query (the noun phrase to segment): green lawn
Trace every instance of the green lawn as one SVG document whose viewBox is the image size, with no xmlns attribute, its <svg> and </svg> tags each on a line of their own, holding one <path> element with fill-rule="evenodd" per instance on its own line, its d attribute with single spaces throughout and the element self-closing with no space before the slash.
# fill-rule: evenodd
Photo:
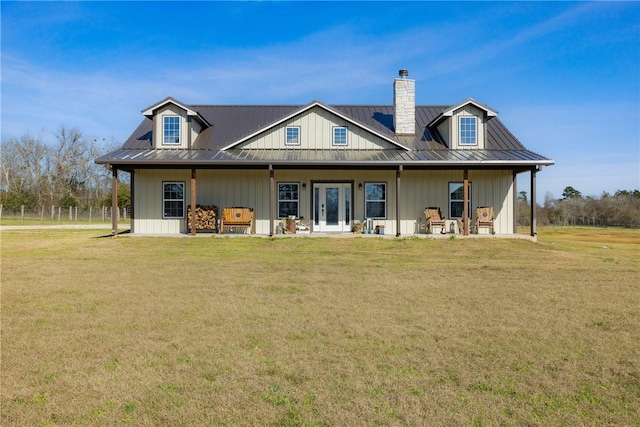
<svg viewBox="0 0 640 427">
<path fill-rule="evenodd" d="M 281 238 L 221 238 L 105 237 L 107 230 L 26 230 L 1 232 L 1 426 L 207 425 L 328 426 L 341 425 L 640 425 L 640 233 L 637 229 L 539 229 L 539 241 L 497 239 Z"/>
</svg>

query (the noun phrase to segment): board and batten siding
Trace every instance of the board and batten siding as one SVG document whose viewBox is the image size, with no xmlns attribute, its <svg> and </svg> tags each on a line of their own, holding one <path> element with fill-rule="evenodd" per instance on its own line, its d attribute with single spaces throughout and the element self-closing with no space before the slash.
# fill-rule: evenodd
<svg viewBox="0 0 640 427">
<path fill-rule="evenodd" d="M 221 214 L 223 207 L 250 207 L 254 209 L 256 219 L 255 226 L 257 234 L 268 234 L 269 196 L 269 175 L 268 170 L 196 170 L 196 203 L 203 205 L 217 205 Z M 191 170 L 148 170 L 144 169 L 135 171 L 134 229 L 136 233 L 145 234 L 178 234 L 187 232 L 186 217 L 181 219 L 162 219 L 163 200 L 163 182 L 176 181 L 185 182 L 185 217 L 186 215 L 186 206 L 190 204 L 191 192 Z"/>
<path fill-rule="evenodd" d="M 485 112 L 471 105 L 465 105 L 454 112 L 452 116 L 441 122 L 437 127 L 438 131 L 447 143 L 453 149 L 467 149 L 471 150 L 484 149 L 485 145 L 486 127 L 486 116 Z M 477 145 L 463 145 L 459 144 L 459 121 L 460 117 L 477 117 Z"/>
<path fill-rule="evenodd" d="M 315 107 L 303 113 L 258 136 L 253 137 L 236 148 L 251 149 L 284 149 L 317 150 L 323 149 L 356 150 L 397 149 L 394 145 L 346 121 L 319 107 Z M 300 145 L 285 145 L 285 131 L 288 126 L 300 126 Z M 348 144 L 344 146 L 333 146 L 333 127 L 347 127 L 347 138 Z"/>
<path fill-rule="evenodd" d="M 194 130 L 190 125 L 192 121 L 188 119 L 187 113 L 184 109 L 172 104 L 168 104 L 158 110 L 154 116 L 153 133 L 154 147 L 157 149 L 182 149 L 189 148 L 189 142 L 194 140 L 200 128 L 199 124 Z M 165 116 L 176 116 L 180 117 L 180 144 L 163 144 L 163 134 L 164 136 L 163 121 Z"/>
<path fill-rule="evenodd" d="M 269 215 L 269 170 L 196 170 L 196 204 L 217 205 L 220 211 L 226 207 L 252 207 L 255 213 L 255 233 L 266 235 L 270 232 Z M 353 182 L 353 219 L 364 220 L 364 190 L 359 190 L 359 183 L 380 182 L 387 184 L 387 219 L 374 221 L 374 225 L 384 225 L 386 234 L 396 234 L 396 170 L 275 170 L 274 175 L 277 193 L 277 183 L 300 183 L 300 216 L 311 220 L 313 183 L 328 182 Z M 449 217 L 449 182 L 462 182 L 464 173 L 460 170 L 404 170 L 402 174 L 401 205 L 401 235 L 424 234 L 424 209 L 428 206 L 439 206 L 444 216 Z M 190 170 L 135 170 L 134 230 L 138 234 L 172 234 L 187 233 L 186 219 L 162 219 L 162 183 L 169 181 L 185 182 L 185 206 L 190 203 Z M 469 170 L 469 179 L 471 186 L 471 219 L 475 221 L 475 209 L 479 206 L 493 206 L 495 215 L 495 231 L 499 234 L 514 234 L 513 176 L 511 171 L 489 171 Z M 301 189 L 304 182 L 306 189 Z"/>
<path fill-rule="evenodd" d="M 442 213 L 445 217 L 450 218 L 449 205 L 449 182 L 463 182 L 463 170 L 406 170 L 402 174 L 401 234 L 419 234 L 424 233 L 425 224 L 424 209 L 428 207 L 440 207 Z M 471 207 L 470 218 L 475 221 L 475 209 L 480 206 L 493 206 L 495 218 L 494 224 L 496 233 L 509 234 L 513 233 L 513 176 L 511 171 L 507 170 L 492 171 L 470 170 L 468 175 L 471 186 Z"/>
</svg>

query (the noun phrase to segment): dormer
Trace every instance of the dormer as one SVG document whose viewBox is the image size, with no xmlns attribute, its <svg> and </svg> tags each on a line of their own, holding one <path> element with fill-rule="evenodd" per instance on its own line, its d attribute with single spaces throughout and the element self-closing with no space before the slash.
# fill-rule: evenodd
<svg viewBox="0 0 640 427">
<path fill-rule="evenodd" d="M 450 149 L 462 150 L 465 149 L 485 149 L 487 136 L 487 122 L 492 118 L 497 116 L 497 112 L 492 109 L 477 102 L 474 99 L 470 98 L 444 111 L 431 122 L 428 127 L 433 128 L 435 127 L 443 138 Z"/>
<path fill-rule="evenodd" d="M 153 121 L 152 140 L 153 147 L 157 149 L 189 149 L 201 131 L 211 125 L 199 114 L 185 105 L 170 97 L 142 111 L 142 114 Z"/>
</svg>

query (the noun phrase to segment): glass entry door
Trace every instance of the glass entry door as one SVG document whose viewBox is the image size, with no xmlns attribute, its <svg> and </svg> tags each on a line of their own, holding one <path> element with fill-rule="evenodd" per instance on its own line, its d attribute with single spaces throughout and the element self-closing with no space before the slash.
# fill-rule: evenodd
<svg viewBox="0 0 640 427">
<path fill-rule="evenodd" d="M 313 230 L 316 232 L 347 232 L 351 231 L 350 223 L 351 213 L 351 183 L 315 183 L 313 187 L 314 197 L 313 205 L 314 219 L 314 225 Z"/>
</svg>

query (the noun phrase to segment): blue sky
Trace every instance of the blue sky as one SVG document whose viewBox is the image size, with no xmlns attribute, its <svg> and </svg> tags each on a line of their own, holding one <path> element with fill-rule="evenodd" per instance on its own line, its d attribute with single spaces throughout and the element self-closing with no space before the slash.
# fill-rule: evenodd
<svg viewBox="0 0 640 427">
<path fill-rule="evenodd" d="M 547 191 L 557 198 L 569 184 L 586 195 L 640 188 L 640 2 L 175 2 L 0 2 L 2 26 L 1 113 L 2 139 L 27 133 L 49 139 L 60 126 L 79 128 L 87 137 L 123 143 L 142 119 L 141 110 L 170 95 L 187 104 L 305 104 L 315 99 L 331 104 L 392 104 L 392 82 L 401 67 L 409 69 L 411 78 L 415 79 L 418 105 L 451 105 L 472 97 L 498 111 L 501 119 L 526 147 L 557 162 L 538 174 L 538 202 L 542 202 Z M 518 189 L 529 191 L 527 177 Z"/>
</svg>

